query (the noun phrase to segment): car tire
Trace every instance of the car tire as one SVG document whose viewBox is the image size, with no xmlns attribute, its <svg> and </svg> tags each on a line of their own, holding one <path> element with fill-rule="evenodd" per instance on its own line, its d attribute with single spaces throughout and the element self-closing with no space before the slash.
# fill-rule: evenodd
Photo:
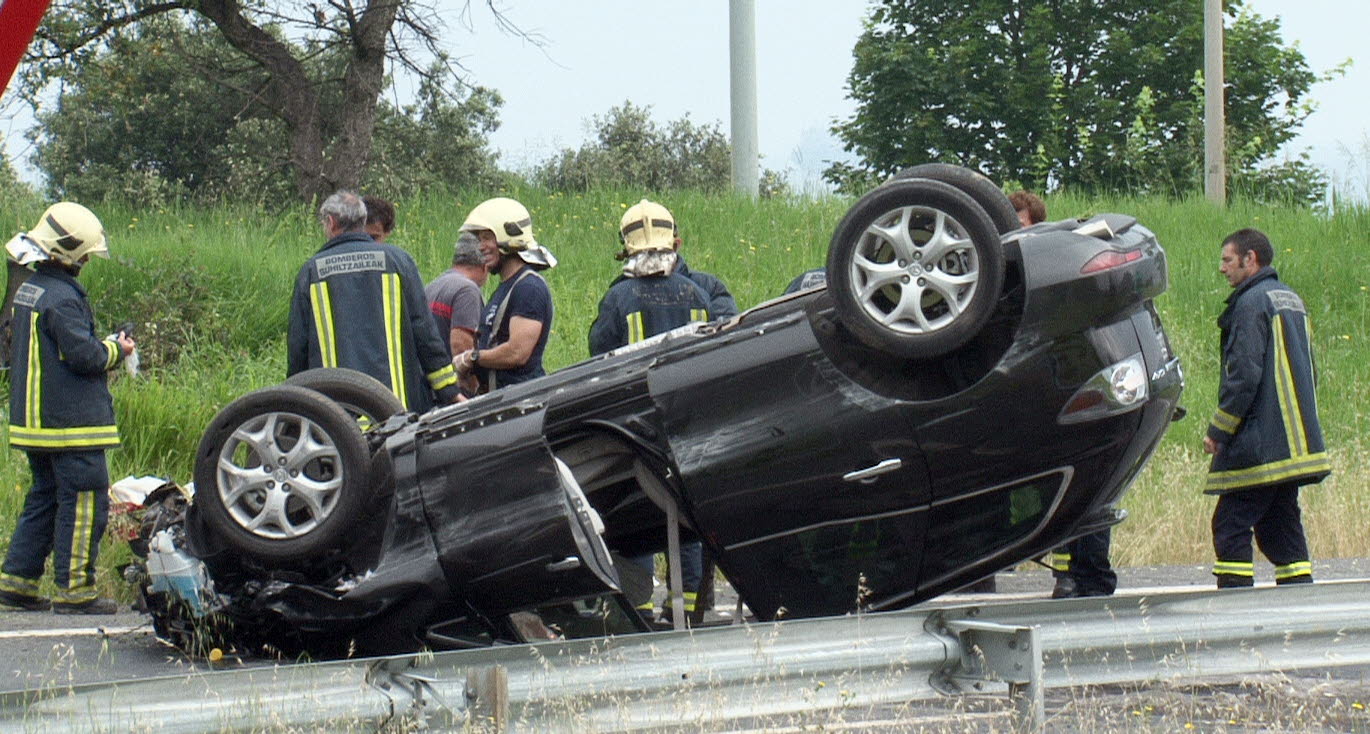
<svg viewBox="0 0 1370 734">
<path fill-rule="evenodd" d="M 891 181 L 867 193 L 848 212 L 835 231 L 830 244 L 827 263 L 828 284 L 839 319 L 858 339 L 870 346 L 903 358 L 928 359 L 950 353 L 974 338 L 993 311 L 1003 286 L 1005 263 L 998 233 L 988 215 L 969 195 L 945 182 L 917 178 Z"/>
<path fill-rule="evenodd" d="M 367 487 L 372 457 L 356 420 L 334 401 L 315 391 L 292 384 L 260 389 L 235 400 L 218 413 L 204 433 L 196 455 L 194 500 L 208 529 L 228 547 L 267 567 L 300 567 L 342 546 L 357 531 L 355 524 L 372 492 Z M 309 443 L 303 445 L 301 436 L 309 436 Z"/>
<path fill-rule="evenodd" d="M 961 166 L 943 163 L 926 163 L 903 169 L 895 174 L 890 181 L 918 178 L 930 179 L 952 185 L 970 196 L 984 209 L 1000 234 L 1020 229 L 1022 225 L 1007 195 L 990 179 L 977 171 Z"/>
<path fill-rule="evenodd" d="M 364 431 L 385 421 L 393 415 L 405 412 L 405 407 L 386 385 L 373 377 L 360 371 L 344 368 L 314 368 L 292 375 L 284 383 L 311 389 L 322 394 L 335 402 L 358 421 Z"/>
</svg>

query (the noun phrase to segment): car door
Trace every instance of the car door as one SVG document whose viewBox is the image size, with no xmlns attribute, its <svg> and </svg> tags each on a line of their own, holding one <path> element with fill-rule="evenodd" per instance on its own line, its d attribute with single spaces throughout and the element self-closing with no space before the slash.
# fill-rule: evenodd
<svg viewBox="0 0 1370 734">
<path fill-rule="evenodd" d="M 802 311 L 787 318 L 738 328 L 704 348 L 659 361 L 649 372 L 649 389 L 658 406 L 677 467 L 687 508 L 729 578 L 755 612 L 763 617 L 836 613 L 903 595 L 917 587 L 929 499 L 927 470 L 900 403 L 868 391 L 835 369 L 820 350 Z"/>
<path fill-rule="evenodd" d="M 544 406 L 525 404 L 507 406 L 454 424 L 436 424 L 418 436 L 415 460 L 426 513 L 441 564 L 449 582 L 474 606 L 490 614 L 618 591 L 618 578 L 601 536 L 603 527 L 566 465 L 555 458 L 543 437 Z"/>
</svg>

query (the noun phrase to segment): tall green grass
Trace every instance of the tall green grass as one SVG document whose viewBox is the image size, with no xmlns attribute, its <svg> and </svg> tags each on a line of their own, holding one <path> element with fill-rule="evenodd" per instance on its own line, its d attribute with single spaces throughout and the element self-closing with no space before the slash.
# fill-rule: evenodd
<svg viewBox="0 0 1370 734">
<path fill-rule="evenodd" d="M 1052 219 L 1112 210 L 1132 214 L 1157 234 L 1170 256 L 1171 289 L 1157 302 L 1189 382 L 1184 400 L 1191 417 L 1175 424 L 1125 503 L 1132 517 L 1115 533 L 1114 554 L 1117 563 L 1211 563 L 1209 520 L 1214 500 L 1199 493 L 1206 464 L 1200 441 L 1215 402 L 1218 349 L 1215 321 L 1230 290 L 1216 270 L 1220 240 L 1234 229 L 1252 225 L 1268 232 L 1278 251 L 1274 265 L 1310 306 L 1320 377 L 1320 408 L 1336 472 L 1328 481 L 1305 492 L 1305 514 L 1315 557 L 1370 555 L 1366 452 L 1370 375 L 1370 291 L 1370 211 L 1343 208 L 1333 218 L 1305 210 L 1273 208 L 1238 202 L 1222 210 L 1202 200 L 1098 199 L 1058 194 L 1047 201 Z M 277 214 L 233 207 L 142 211 L 100 206 L 115 258 L 92 264 L 84 275 L 102 329 L 135 320 L 145 372 L 139 379 L 118 375 L 112 385 L 126 446 L 110 454 L 112 477 L 151 473 L 187 483 L 200 430 L 220 407 L 246 391 L 282 380 L 287 303 L 298 267 L 324 240 L 311 213 L 299 209 Z M 851 201 L 840 199 L 751 201 L 725 196 L 681 193 L 662 198 L 678 218 L 690 267 L 720 275 L 744 309 L 778 295 L 795 274 L 824 263 L 829 235 Z M 562 262 L 547 274 L 557 309 L 545 361 L 551 371 L 587 357 L 586 335 L 601 294 L 618 272 L 616 231 L 619 218 L 643 193 L 613 190 L 568 195 L 529 189 L 501 193 L 517 197 L 533 211 L 536 235 Z M 412 253 L 427 279 L 446 268 L 458 227 L 469 209 L 490 193 L 470 192 L 451 197 L 397 202 L 398 224 L 392 240 Z M 27 463 L 0 438 L 0 537 L 8 538 L 28 483 Z M 33 203 L 0 202 L 0 229 L 25 230 L 42 210 Z"/>
</svg>

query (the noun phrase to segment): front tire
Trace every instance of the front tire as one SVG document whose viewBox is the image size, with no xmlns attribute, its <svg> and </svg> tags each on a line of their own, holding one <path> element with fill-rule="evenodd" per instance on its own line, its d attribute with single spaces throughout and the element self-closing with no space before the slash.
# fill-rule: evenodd
<svg viewBox="0 0 1370 734">
<path fill-rule="evenodd" d="M 364 431 L 379 425 L 395 414 L 405 412 L 404 406 L 388 387 L 370 375 L 356 370 L 344 368 L 313 368 L 290 376 L 285 383 L 310 389 L 322 394 L 340 405 L 348 414 L 353 416 Z"/>
<path fill-rule="evenodd" d="M 196 457 L 194 499 L 207 526 L 225 545 L 268 567 L 300 567 L 344 545 L 347 538 L 360 531 L 355 527 L 368 496 L 367 486 L 371 460 L 367 444 L 354 418 L 323 394 L 298 386 L 284 385 L 256 390 L 229 404 L 213 419 L 202 438 Z"/>
<path fill-rule="evenodd" d="M 959 348 L 974 337 L 992 313 L 1002 290 L 1005 266 L 998 232 L 987 214 L 969 195 L 946 183 L 925 179 L 894 180 L 872 190 L 852 207 L 837 228 L 830 243 L 827 265 L 828 283 L 839 319 L 864 343 L 900 357 L 926 359 L 941 356 Z"/>
</svg>

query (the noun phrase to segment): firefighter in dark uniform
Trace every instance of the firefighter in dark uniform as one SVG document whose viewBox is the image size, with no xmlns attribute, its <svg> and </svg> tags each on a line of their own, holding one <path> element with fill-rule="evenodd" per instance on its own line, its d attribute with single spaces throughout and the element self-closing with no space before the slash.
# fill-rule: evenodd
<svg viewBox="0 0 1370 734">
<path fill-rule="evenodd" d="M 558 261 L 548 248 L 538 243 L 534 235 L 532 216 L 522 203 L 507 197 L 496 197 L 483 202 L 470 211 L 460 230 L 476 235 L 489 272 L 498 276 L 500 281 L 481 314 L 474 347 L 455 356 L 455 362 L 460 375 L 476 374 L 482 393 L 545 376 L 543 357 L 553 324 L 555 309 L 550 288 L 540 272 L 555 267 Z"/>
<path fill-rule="evenodd" d="M 1318 418 L 1308 316 L 1302 299 L 1280 279 L 1272 267 L 1273 249 L 1265 234 L 1250 228 L 1235 232 L 1223 241 L 1220 270 L 1234 289 L 1218 322 L 1221 334 L 1221 369 L 1217 408 L 1204 438 L 1204 450 L 1213 456 L 1203 492 L 1219 496 L 1211 523 L 1217 560 L 1213 570 L 1219 588 L 1252 586 L 1254 581 L 1252 537 L 1274 566 L 1276 584 L 1311 583 L 1312 567 L 1298 504 L 1299 487 L 1321 481 L 1332 472 Z"/>
<path fill-rule="evenodd" d="M 290 307 L 287 376 L 316 367 L 343 367 L 361 371 L 387 385 L 409 411 L 424 412 L 437 403 L 455 402 L 458 394 L 457 378 L 444 337 L 440 336 L 430 314 L 422 280 L 410 255 L 395 246 L 375 241 L 364 231 L 367 215 L 362 199 L 352 192 L 341 191 L 330 196 L 320 208 L 320 221 L 329 239 L 300 269 Z"/>
<path fill-rule="evenodd" d="M 77 203 L 61 202 L 49 208 L 35 227 L 15 240 L 36 246 L 47 255 L 15 293 L 10 383 L 10 445 L 26 452 L 33 479 L 0 573 L 0 606 L 28 610 L 47 610 L 68 614 L 114 614 L 117 606 L 113 599 L 99 597 L 95 584 L 99 544 L 107 523 L 109 483 L 105 451 L 121 444 L 105 375 L 134 350 L 133 340 L 125 332 L 103 339 L 97 337 L 92 310 L 76 275 L 92 256 L 109 257 L 103 229 L 96 215 Z M 39 583 L 48 554 L 52 554 L 56 595 L 51 601 L 39 595 Z"/>
<path fill-rule="evenodd" d="M 674 218 L 664 206 L 644 199 L 625 212 L 620 223 L 621 252 L 616 256 L 624 262 L 622 273 L 611 285 L 599 304 L 598 314 L 589 331 L 589 348 L 592 356 L 634 343 L 695 321 L 710 321 L 715 315 L 710 312 L 710 295 L 692 279 L 678 272 L 677 232 Z M 696 609 L 703 574 L 702 546 L 696 542 L 681 545 L 681 577 L 685 611 L 692 622 L 698 622 L 703 610 Z M 644 615 L 650 616 L 654 606 L 648 586 L 646 598 L 632 599 Z M 632 560 L 651 573 L 653 558 L 647 555 Z"/>
</svg>

